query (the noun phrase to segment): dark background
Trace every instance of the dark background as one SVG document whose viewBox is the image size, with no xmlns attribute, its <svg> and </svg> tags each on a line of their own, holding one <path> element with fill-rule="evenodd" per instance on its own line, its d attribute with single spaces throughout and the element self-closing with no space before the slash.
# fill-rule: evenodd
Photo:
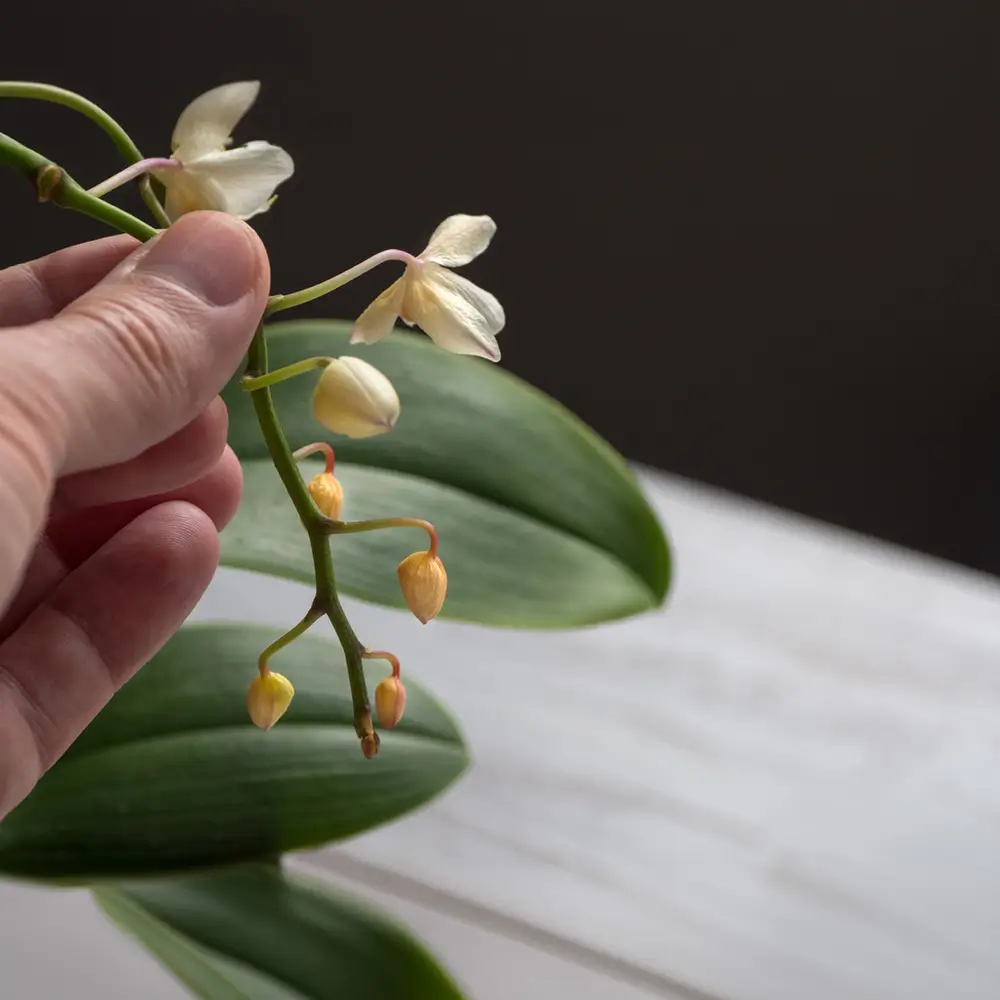
<svg viewBox="0 0 1000 1000">
<path fill-rule="evenodd" d="M 166 155 L 174 119 L 190 98 L 220 82 L 259 77 L 265 89 L 236 139 L 266 138 L 292 151 L 298 172 L 258 227 L 271 250 L 276 291 L 312 283 L 388 245 L 418 251 L 437 222 L 455 211 L 492 214 L 500 227 L 491 251 L 464 272 L 499 296 L 509 315 L 501 340 L 505 365 L 564 401 L 632 458 L 992 571 L 1000 571 L 1000 467 L 994 443 L 1000 419 L 998 109 L 1000 105 L 1000 6 L 940 0 L 601 4 L 458 4 L 174 1 L 157 8 L 135 4 L 5 6 L 0 22 L 6 75 L 60 84 L 84 92 L 119 118 L 148 155 Z M 59 107 L 3 103 L 0 127 L 65 164 L 79 180 L 90 184 L 119 168 L 113 148 L 93 126 Z M 0 264 L 36 255 L 99 231 L 90 222 L 35 206 L 20 178 L 0 175 Z M 388 280 L 379 272 L 312 308 L 318 314 L 355 315 Z"/>
</svg>

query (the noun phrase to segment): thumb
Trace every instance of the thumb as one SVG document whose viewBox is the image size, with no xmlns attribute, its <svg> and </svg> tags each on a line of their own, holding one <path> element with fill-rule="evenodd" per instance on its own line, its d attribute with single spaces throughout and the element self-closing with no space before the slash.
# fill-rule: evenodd
<svg viewBox="0 0 1000 1000">
<path fill-rule="evenodd" d="M 263 311 L 268 292 L 269 268 L 265 250 L 254 232 L 243 223 L 220 213 L 203 212 L 190 214 L 126 259 L 116 270 L 54 318 L 17 331 L 6 331 L 5 346 L 15 345 L 20 362 L 0 350 L 0 360 L 15 386 L 11 387 L 26 411 L 44 425 L 55 476 L 127 461 L 183 428 L 207 407 L 238 366 Z"/>
</svg>

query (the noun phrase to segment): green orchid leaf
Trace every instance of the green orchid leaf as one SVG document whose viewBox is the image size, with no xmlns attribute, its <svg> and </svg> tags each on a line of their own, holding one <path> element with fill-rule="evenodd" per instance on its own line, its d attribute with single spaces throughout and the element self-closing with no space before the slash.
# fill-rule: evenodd
<svg viewBox="0 0 1000 1000">
<path fill-rule="evenodd" d="M 114 699 L 22 804 L 0 824 L 0 873 L 34 879 L 79 882 L 107 877 L 152 874 L 258 859 L 347 837 L 411 811 L 446 789 L 467 767 L 466 749 L 452 720 L 416 682 L 407 679 L 407 712 L 397 729 L 383 734 L 381 751 L 373 761 L 363 758 L 354 728 L 346 671 L 340 646 L 325 639 L 305 636 L 280 652 L 273 663 L 295 684 L 296 694 L 286 716 L 269 732 L 257 731 L 246 714 L 245 691 L 256 673 L 256 657 L 279 631 L 255 626 L 210 624 L 185 627 Z"/>
<path fill-rule="evenodd" d="M 341 1000 L 348 997 L 364 997 L 370 1000 L 461 1000 L 462 995 L 451 979 L 409 934 L 362 905 L 311 880 L 285 875 L 277 866 L 254 865 L 215 872 L 141 882 L 125 882 L 94 890 L 96 899 L 113 921 L 147 948 L 202 1000 Z"/>
<path fill-rule="evenodd" d="M 419 335 L 398 333 L 375 345 L 348 345 L 348 324 L 332 321 L 304 321 L 269 327 L 271 369 L 311 356 L 354 354 L 372 363 L 392 379 L 402 402 L 401 416 L 392 434 L 361 440 L 337 439 L 312 419 L 310 401 L 317 374 L 302 375 L 273 387 L 275 402 L 291 447 L 329 439 L 337 452 L 337 474 L 345 491 L 344 519 L 353 520 L 398 515 L 423 518 L 436 524 L 450 587 L 442 617 L 509 627 L 562 629 L 621 618 L 658 606 L 664 598 L 669 581 L 669 552 L 663 532 L 627 466 L 614 450 L 560 405 L 490 362 L 447 354 Z M 247 491 L 239 515 L 223 535 L 223 561 L 229 565 L 309 582 L 314 579 L 308 541 L 271 464 L 248 397 L 236 379 L 224 393 L 230 409 L 230 443 L 244 463 Z M 332 538 L 338 583 L 343 592 L 380 604 L 403 607 L 394 568 L 404 556 L 428 544 L 418 529 L 396 529 Z M 306 463 L 303 475 L 315 475 L 319 464 Z"/>
</svg>

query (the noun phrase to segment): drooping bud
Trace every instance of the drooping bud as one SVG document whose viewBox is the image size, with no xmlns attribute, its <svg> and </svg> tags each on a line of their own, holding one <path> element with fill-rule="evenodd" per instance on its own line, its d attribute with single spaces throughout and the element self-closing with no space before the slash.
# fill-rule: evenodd
<svg viewBox="0 0 1000 1000">
<path fill-rule="evenodd" d="M 399 415 L 400 403 L 395 390 L 388 378 L 373 366 L 358 358 L 346 356 L 333 359 L 324 369 L 313 395 L 313 412 L 316 419 L 328 429 L 352 438 L 364 438 L 391 431 Z"/>
<path fill-rule="evenodd" d="M 411 612 L 424 624 L 436 617 L 440 611 L 445 599 L 447 588 L 447 575 L 442 562 L 438 556 L 427 551 L 420 551 L 412 554 L 404 559 L 397 568 L 397 573 L 404 598 Z"/>
<path fill-rule="evenodd" d="M 247 703 L 250 716 L 255 725 L 266 732 L 280 719 L 289 706 L 294 694 L 293 685 L 283 675 L 269 671 L 265 674 L 254 679 L 248 690 Z"/>
<path fill-rule="evenodd" d="M 343 502 L 343 490 L 341 485 L 334 475 L 330 473 L 320 473 L 310 480 L 307 486 L 309 492 L 318 509 L 327 517 L 334 520 L 340 520 Z"/>
<path fill-rule="evenodd" d="M 402 718 L 406 702 L 406 691 L 404 685 L 398 677 L 390 675 L 379 682 L 375 690 L 375 702 L 377 715 L 380 723 L 386 729 L 394 728 Z"/>
</svg>

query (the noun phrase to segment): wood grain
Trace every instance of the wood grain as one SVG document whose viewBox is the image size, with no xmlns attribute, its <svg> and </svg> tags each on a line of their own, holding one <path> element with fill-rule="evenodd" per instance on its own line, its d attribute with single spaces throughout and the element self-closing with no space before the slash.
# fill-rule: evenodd
<svg viewBox="0 0 1000 1000">
<path fill-rule="evenodd" d="M 437 908 L 470 904 L 556 949 L 611 969 L 664 996 L 701 993 L 727 1000 L 932 1000 L 995 1000 L 1000 984 L 1000 585 L 985 577 L 671 478 L 644 476 L 676 546 L 677 582 L 669 608 L 639 620 L 570 634 L 501 633 L 439 622 L 425 629 L 403 615 L 354 604 L 350 611 L 364 639 L 391 648 L 457 712 L 477 758 L 471 775 L 432 808 L 329 854 L 329 865 L 362 863 L 405 886 L 425 885 Z M 304 602 L 303 588 L 225 574 L 202 607 L 201 615 L 291 620 Z"/>
</svg>

